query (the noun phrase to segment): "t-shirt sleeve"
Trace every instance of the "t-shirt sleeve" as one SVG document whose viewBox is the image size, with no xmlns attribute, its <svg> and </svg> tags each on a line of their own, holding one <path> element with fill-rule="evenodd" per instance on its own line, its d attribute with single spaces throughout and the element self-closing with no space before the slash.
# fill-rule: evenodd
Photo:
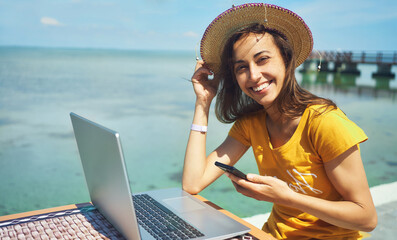
<svg viewBox="0 0 397 240">
<path fill-rule="evenodd" d="M 314 146 L 321 158 L 323 162 L 327 162 L 334 159 L 355 145 L 356 145 L 367 140 L 368 138 L 362 129 L 353 122 L 349 120 L 346 116 L 341 110 L 338 109 L 328 112 L 321 116 L 313 119 L 313 133 L 312 138 Z"/>
<path fill-rule="evenodd" d="M 228 135 L 232 137 L 242 143 L 243 145 L 247 146 L 251 146 L 251 143 L 249 135 L 249 125 L 248 127 L 249 122 L 244 118 L 240 119 L 239 119 L 235 122 L 230 130 Z"/>
</svg>

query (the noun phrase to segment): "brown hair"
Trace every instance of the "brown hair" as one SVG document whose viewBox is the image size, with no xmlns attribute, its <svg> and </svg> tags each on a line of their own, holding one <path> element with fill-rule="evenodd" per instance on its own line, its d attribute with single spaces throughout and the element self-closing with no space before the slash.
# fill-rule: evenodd
<svg viewBox="0 0 397 240">
<path fill-rule="evenodd" d="M 264 107 L 248 96 L 243 93 L 238 84 L 233 69 L 233 46 L 240 38 L 250 33 L 261 34 L 268 33 L 273 36 L 274 43 L 276 44 L 284 61 L 286 72 L 285 80 L 279 95 L 274 102 L 280 113 L 290 118 L 295 118 L 301 116 L 308 105 L 323 105 L 326 111 L 329 107 L 336 108 L 336 104 L 328 99 L 322 98 L 315 95 L 300 87 L 295 78 L 295 59 L 293 49 L 291 45 L 283 34 L 273 29 L 267 29 L 261 24 L 253 24 L 233 34 L 226 43 L 221 58 L 221 65 L 219 73 L 220 84 L 218 90 L 215 113 L 219 121 L 226 123 L 231 123 L 246 114 L 262 110 Z"/>
</svg>

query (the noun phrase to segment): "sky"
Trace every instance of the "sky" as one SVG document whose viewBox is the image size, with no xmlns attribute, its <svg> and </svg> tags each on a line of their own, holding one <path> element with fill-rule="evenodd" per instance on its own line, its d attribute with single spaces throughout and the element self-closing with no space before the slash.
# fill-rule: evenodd
<svg viewBox="0 0 397 240">
<path fill-rule="evenodd" d="M 192 50 L 196 49 L 203 33 L 210 22 L 222 12 L 234 5 L 245 3 L 245 1 L 229 0 L 120 0 L 116 1 L 104 0 L 0 0 L 0 46 L 27 46 L 81 48 L 129 49 L 172 50 Z M 291 10 L 301 16 L 310 28 L 314 37 L 314 48 L 318 50 L 388 51 L 397 51 L 397 0 L 290 0 L 278 1 L 274 0 L 265 2 L 275 4 Z"/>
</svg>

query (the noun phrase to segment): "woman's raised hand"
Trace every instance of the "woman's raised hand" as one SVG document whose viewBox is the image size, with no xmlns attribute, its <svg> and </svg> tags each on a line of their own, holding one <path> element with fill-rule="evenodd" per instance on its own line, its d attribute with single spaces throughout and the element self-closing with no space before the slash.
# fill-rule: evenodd
<svg viewBox="0 0 397 240">
<path fill-rule="evenodd" d="M 193 75 L 191 80 L 193 84 L 194 90 L 197 98 L 196 101 L 198 101 L 203 104 L 210 104 L 212 100 L 215 96 L 217 92 L 219 82 L 214 76 L 214 80 L 209 80 L 209 76 L 214 74 L 205 66 L 204 61 L 200 60 L 198 60 L 196 65 L 194 74 Z"/>
</svg>

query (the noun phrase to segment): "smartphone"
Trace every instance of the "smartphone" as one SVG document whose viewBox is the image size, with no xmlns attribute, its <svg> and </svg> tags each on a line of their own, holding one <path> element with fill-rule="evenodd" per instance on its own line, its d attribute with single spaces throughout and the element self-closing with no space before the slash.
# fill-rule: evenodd
<svg viewBox="0 0 397 240">
<path fill-rule="evenodd" d="M 216 160 L 215 165 L 224 171 L 228 172 L 240 178 L 247 180 L 246 174 L 240 171 L 236 168 L 232 166 L 221 163 L 217 161 Z"/>
</svg>

